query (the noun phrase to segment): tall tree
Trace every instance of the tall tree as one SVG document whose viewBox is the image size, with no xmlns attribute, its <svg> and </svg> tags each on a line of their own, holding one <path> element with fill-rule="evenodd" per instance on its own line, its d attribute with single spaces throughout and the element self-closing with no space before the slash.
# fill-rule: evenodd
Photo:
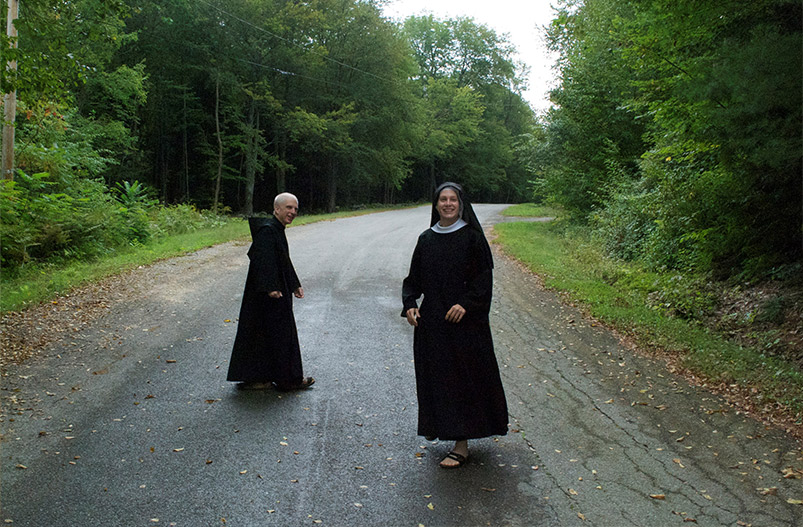
<svg viewBox="0 0 803 527">
<path fill-rule="evenodd" d="M 415 77 L 428 121 L 424 125 L 426 137 L 414 155 L 419 174 L 425 178 L 426 184 L 417 183 L 424 196 L 433 189 L 437 179 L 457 179 L 464 182 L 477 198 L 496 199 L 513 195 L 520 198 L 523 193 L 512 192 L 510 175 L 527 173 L 520 160 L 512 155 L 514 141 L 522 134 L 527 134 L 534 123 L 532 111 L 521 98 L 521 82 L 518 77 L 522 68 L 512 60 L 513 48 L 508 41 L 487 27 L 466 18 L 442 21 L 430 16 L 409 17 L 403 25 L 418 65 Z M 522 185 L 521 177 L 516 176 L 517 184 Z"/>
</svg>

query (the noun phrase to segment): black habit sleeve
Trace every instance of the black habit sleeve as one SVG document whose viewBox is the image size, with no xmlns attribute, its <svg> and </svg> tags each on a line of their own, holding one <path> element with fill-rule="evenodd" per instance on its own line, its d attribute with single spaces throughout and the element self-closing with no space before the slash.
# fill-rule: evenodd
<svg viewBox="0 0 803 527">
<path fill-rule="evenodd" d="M 420 275 L 420 238 L 419 242 L 416 246 L 412 258 L 409 273 L 403 282 L 402 292 L 403 308 L 401 316 L 406 317 L 407 311 L 411 308 L 418 308 L 417 300 L 422 295 Z"/>
<path fill-rule="evenodd" d="M 282 249 L 276 232 L 268 226 L 263 226 L 253 235 L 253 242 L 248 252 L 250 267 L 254 270 L 249 273 L 254 282 L 256 292 L 268 293 L 274 291 L 280 291 L 284 290 L 280 264 Z"/>
<path fill-rule="evenodd" d="M 489 263 L 485 248 L 488 242 L 475 235 L 468 249 L 469 254 L 468 269 L 468 290 L 459 303 L 468 312 L 477 314 L 482 313 L 487 314 L 490 310 L 493 284 L 492 269 L 492 263 Z"/>
</svg>

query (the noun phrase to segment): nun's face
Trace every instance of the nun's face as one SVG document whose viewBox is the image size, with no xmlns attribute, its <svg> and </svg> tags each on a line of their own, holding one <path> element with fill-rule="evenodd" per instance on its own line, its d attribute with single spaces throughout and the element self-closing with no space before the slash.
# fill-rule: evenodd
<svg viewBox="0 0 803 527">
<path fill-rule="evenodd" d="M 453 190 L 448 188 L 441 191 L 438 198 L 436 209 L 440 217 L 440 225 L 445 227 L 455 223 L 459 218 L 460 203 L 457 193 Z"/>
</svg>

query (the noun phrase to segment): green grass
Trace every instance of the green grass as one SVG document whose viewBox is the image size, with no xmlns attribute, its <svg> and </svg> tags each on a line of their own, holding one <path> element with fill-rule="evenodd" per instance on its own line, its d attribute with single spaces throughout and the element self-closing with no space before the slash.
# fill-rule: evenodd
<svg viewBox="0 0 803 527">
<path fill-rule="evenodd" d="M 501 213 L 505 216 L 524 217 L 557 217 L 560 213 L 559 209 L 555 207 L 544 205 L 538 205 L 531 203 L 525 203 L 510 206 Z"/>
<path fill-rule="evenodd" d="M 73 261 L 62 264 L 51 264 L 31 265 L 12 278 L 1 277 L 0 312 L 19 310 L 31 305 L 51 300 L 85 284 L 95 282 L 110 276 L 161 260 L 193 252 L 203 248 L 234 240 L 250 241 L 250 232 L 246 221 L 234 218 L 223 227 L 195 231 L 183 234 L 157 238 L 144 245 L 127 247 L 105 257 L 89 261 Z M 301 215 L 295 219 L 291 227 L 340 218 L 360 215 L 408 206 L 402 205 L 398 207 L 376 207 L 325 214 Z"/>
<path fill-rule="evenodd" d="M 0 298 L 0 308 L 3 312 L 16 310 L 54 298 L 84 284 L 94 282 L 125 271 L 160 260 L 184 254 L 221 243 L 236 239 L 245 239 L 249 236 L 247 222 L 234 219 L 222 227 L 195 231 L 156 239 L 145 245 L 127 247 L 105 257 L 90 261 L 72 261 L 61 265 L 47 264 L 31 266 L 12 279 L 2 278 L 2 294 Z"/>
<path fill-rule="evenodd" d="M 764 354 L 760 350 L 741 346 L 692 322 L 672 317 L 650 306 L 647 295 L 663 283 L 661 276 L 630 264 L 608 259 L 582 231 L 570 229 L 560 222 L 546 223 L 501 223 L 495 227 L 499 242 L 506 250 L 543 278 L 548 287 L 565 292 L 575 301 L 583 304 L 592 316 L 624 333 L 632 335 L 641 346 L 653 347 L 673 354 L 679 358 L 683 366 L 712 381 L 758 388 L 763 402 L 776 402 L 788 407 L 801 421 L 803 417 L 803 373 L 793 365 Z"/>
</svg>

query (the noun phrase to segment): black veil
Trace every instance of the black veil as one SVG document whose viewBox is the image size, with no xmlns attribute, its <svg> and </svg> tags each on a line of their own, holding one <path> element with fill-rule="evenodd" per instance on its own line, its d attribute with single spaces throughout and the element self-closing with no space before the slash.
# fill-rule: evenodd
<svg viewBox="0 0 803 527">
<path fill-rule="evenodd" d="M 437 210 L 437 203 L 441 192 L 445 189 L 450 189 L 456 192 L 460 205 L 460 218 L 467 223 L 468 227 L 480 233 L 484 242 L 484 251 L 491 268 L 493 268 L 493 261 L 490 247 L 485 236 L 483 228 L 463 190 L 462 186 L 453 182 L 444 182 L 435 190 L 432 207 L 430 226 L 434 225 L 439 221 L 440 216 Z"/>
</svg>

